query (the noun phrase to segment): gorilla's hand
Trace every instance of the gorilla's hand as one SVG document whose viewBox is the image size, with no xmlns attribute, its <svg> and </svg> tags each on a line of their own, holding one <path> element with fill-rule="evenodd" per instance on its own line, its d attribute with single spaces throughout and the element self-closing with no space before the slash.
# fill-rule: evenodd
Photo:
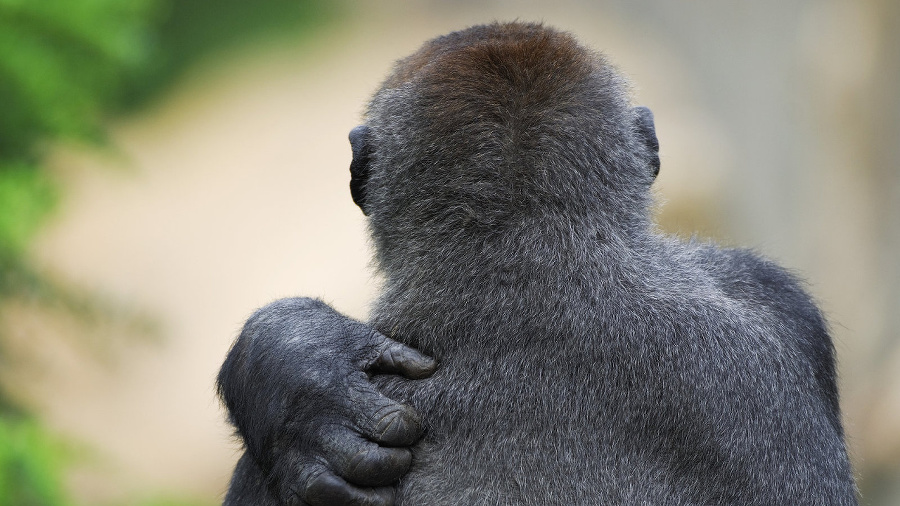
<svg viewBox="0 0 900 506">
<path fill-rule="evenodd" d="M 418 415 L 408 406 L 397 403 L 381 394 L 369 381 L 368 375 L 375 373 L 398 374 L 414 379 L 428 377 L 434 370 L 437 363 L 417 351 L 384 336 L 365 325 L 340 314 L 321 301 L 303 298 L 292 298 L 277 301 L 259 310 L 249 319 L 228 355 L 218 376 L 218 390 L 250 456 L 268 477 L 279 500 L 285 504 L 338 505 L 344 504 L 389 505 L 393 503 L 394 491 L 392 484 L 407 472 L 412 459 L 408 447 L 421 437 L 422 428 Z"/>
</svg>

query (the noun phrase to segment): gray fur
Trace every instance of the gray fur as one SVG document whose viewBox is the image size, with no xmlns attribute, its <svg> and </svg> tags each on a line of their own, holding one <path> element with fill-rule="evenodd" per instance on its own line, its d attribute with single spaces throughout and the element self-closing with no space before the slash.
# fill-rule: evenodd
<svg viewBox="0 0 900 506">
<path fill-rule="evenodd" d="M 751 252 L 657 234 L 649 217 L 654 158 L 621 76 L 601 58 L 579 46 L 566 35 L 537 25 L 508 24 L 476 27 L 431 41 L 426 64 L 409 72 L 406 59 L 372 100 L 366 117 L 372 148 L 365 202 L 378 263 L 387 280 L 372 314 L 372 325 L 382 333 L 434 356 L 441 365 L 433 377 L 415 382 L 388 376 L 375 378 L 386 395 L 410 404 L 423 418 L 427 434 L 414 448 L 412 469 L 398 487 L 398 505 L 543 505 L 856 504 L 856 493 L 840 420 L 832 345 L 821 315 L 794 275 Z M 538 71 L 561 63 L 508 56 L 507 46 L 540 37 L 566 45 L 589 66 L 587 73 L 563 81 Z M 483 80 L 452 82 L 457 72 L 445 72 L 440 65 L 466 65 L 467 57 L 486 74 Z M 508 89 L 485 84 L 509 79 Z"/>
</svg>

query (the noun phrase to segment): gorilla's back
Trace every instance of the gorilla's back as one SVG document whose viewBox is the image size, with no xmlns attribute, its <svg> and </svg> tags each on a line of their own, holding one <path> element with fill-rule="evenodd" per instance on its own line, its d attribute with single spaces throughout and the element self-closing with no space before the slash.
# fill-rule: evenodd
<svg viewBox="0 0 900 506">
<path fill-rule="evenodd" d="M 823 389 L 803 335 L 820 323 L 817 311 L 789 274 L 749 253 L 659 239 L 644 263 L 617 269 L 613 264 L 561 271 L 483 272 L 477 279 L 442 282 L 439 273 L 417 286 L 389 285 L 372 316 L 377 329 L 436 356 L 442 365 L 432 378 L 419 382 L 379 377 L 389 394 L 412 404 L 427 422 L 426 436 L 414 449 L 414 466 L 399 486 L 399 505 L 591 504 L 780 504 L 789 496 L 792 504 L 856 504 L 836 408 Z M 786 294 L 792 294 L 792 306 L 784 307 Z"/>
</svg>

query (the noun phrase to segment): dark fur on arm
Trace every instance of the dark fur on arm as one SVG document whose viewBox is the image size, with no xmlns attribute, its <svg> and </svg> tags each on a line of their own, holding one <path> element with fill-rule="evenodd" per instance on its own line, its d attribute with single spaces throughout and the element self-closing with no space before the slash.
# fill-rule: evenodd
<svg viewBox="0 0 900 506">
<path fill-rule="evenodd" d="M 218 391 L 247 450 L 237 469 L 226 504 L 257 504 L 263 497 L 245 501 L 240 497 L 255 497 L 263 483 L 272 497 L 284 502 L 296 497 L 313 504 L 390 504 L 394 493 L 388 486 L 409 469 L 410 455 L 406 448 L 422 435 L 418 417 L 409 407 L 397 403 L 377 392 L 368 380 L 367 373 L 401 373 L 414 379 L 430 375 L 435 362 L 411 349 L 390 340 L 361 323 L 341 315 L 322 302 L 311 298 L 282 299 L 260 309 L 250 318 L 229 353 L 218 376 Z"/>
</svg>

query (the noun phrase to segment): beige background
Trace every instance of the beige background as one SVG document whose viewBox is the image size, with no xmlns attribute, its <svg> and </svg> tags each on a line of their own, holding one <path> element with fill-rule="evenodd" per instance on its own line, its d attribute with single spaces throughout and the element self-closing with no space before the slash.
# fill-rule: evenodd
<svg viewBox="0 0 900 506">
<path fill-rule="evenodd" d="M 8 309 L 17 317 L 16 334 L 35 347 L 44 368 L 18 380 L 55 429 L 84 443 L 93 452 L 70 477 L 78 496 L 88 503 L 163 491 L 215 500 L 222 495 L 238 450 L 214 394 L 215 373 L 241 324 L 253 309 L 275 298 L 296 294 L 320 296 L 346 313 L 362 318 L 378 284 L 371 273 L 364 220 L 347 192 L 350 151 L 345 136 L 358 121 L 364 104 L 392 63 L 435 35 L 493 19 L 541 20 L 577 34 L 584 43 L 605 52 L 634 81 L 636 101 L 655 110 L 663 165 L 656 187 L 663 227 L 681 233 L 699 232 L 757 248 L 804 275 L 832 321 L 841 365 L 845 415 L 857 470 L 894 470 L 900 454 L 900 357 L 890 339 L 891 314 L 899 309 L 891 275 L 879 270 L 891 253 L 879 227 L 893 226 L 892 201 L 879 200 L 883 187 L 896 182 L 866 168 L 865 112 L 847 112 L 876 83 L 880 46 L 890 43 L 879 15 L 886 2 L 794 2 L 787 28 L 774 35 L 747 30 L 746 56 L 769 54 L 754 45 L 772 43 L 791 56 L 790 86 L 767 91 L 766 79 L 782 79 L 747 71 L 753 61 L 736 60 L 733 79 L 749 83 L 743 110 L 731 110 L 719 94 L 730 73 L 710 74 L 725 65 L 661 29 L 668 21 L 621 2 L 472 2 L 357 2 L 347 20 L 325 30 L 314 41 L 247 52 L 195 71 L 155 108 L 112 125 L 114 151 L 100 153 L 69 146 L 54 148 L 53 165 L 69 187 L 61 212 L 39 241 L 38 252 L 46 266 L 64 278 L 147 311 L 161 324 L 155 338 L 132 336 L 116 326 L 95 331 L 111 339 L 104 361 L 81 349 L 71 334 L 96 332 L 24 306 Z M 792 155 L 778 159 L 776 146 L 785 122 Z M 750 25 L 765 5 L 746 13 Z M 703 20 L 672 20 L 710 28 Z M 772 115 L 789 103 L 789 117 Z"/>
</svg>

